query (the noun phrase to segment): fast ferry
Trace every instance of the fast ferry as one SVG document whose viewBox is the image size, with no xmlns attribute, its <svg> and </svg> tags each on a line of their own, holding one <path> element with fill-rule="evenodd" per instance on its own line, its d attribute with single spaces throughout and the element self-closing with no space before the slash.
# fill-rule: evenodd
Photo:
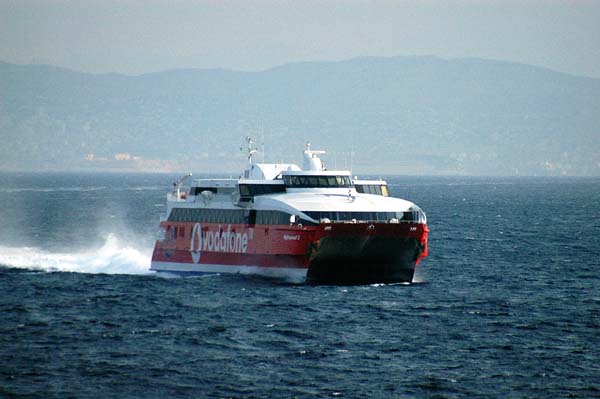
<svg viewBox="0 0 600 399">
<path fill-rule="evenodd" d="M 192 174 L 180 178 L 167 195 L 166 215 L 160 222 L 160 233 L 152 255 L 151 270 L 186 275 L 213 273 L 246 273 L 319 284 L 359 284 L 412 282 L 415 268 L 428 252 L 426 215 L 417 205 L 406 200 L 390 197 L 386 181 L 380 180 L 361 180 L 352 177 L 351 172 L 327 170 L 320 157 L 325 151 L 311 150 L 309 142 L 303 153 L 303 168 L 293 164 L 254 163 L 253 156 L 257 152 L 249 138 L 247 166 L 238 179 L 192 179 L 189 190 L 182 190 L 182 185 Z"/>
</svg>

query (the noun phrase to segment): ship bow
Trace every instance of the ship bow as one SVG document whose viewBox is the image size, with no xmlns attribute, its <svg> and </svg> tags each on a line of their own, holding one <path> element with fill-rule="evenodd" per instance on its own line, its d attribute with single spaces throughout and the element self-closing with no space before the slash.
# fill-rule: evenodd
<svg viewBox="0 0 600 399">
<path fill-rule="evenodd" d="M 426 240 L 427 230 L 425 225 L 377 224 L 366 225 L 354 224 L 332 225 L 330 230 L 324 230 L 322 237 L 314 243 L 310 256 L 309 268 L 307 278 L 309 282 L 320 284 L 362 284 L 412 282 L 416 265 L 425 253 L 427 244 Z"/>
</svg>

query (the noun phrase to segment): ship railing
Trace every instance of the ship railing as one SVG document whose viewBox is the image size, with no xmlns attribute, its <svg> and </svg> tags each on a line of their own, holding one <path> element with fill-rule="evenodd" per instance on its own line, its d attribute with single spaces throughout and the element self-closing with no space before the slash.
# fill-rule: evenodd
<svg viewBox="0 0 600 399">
<path fill-rule="evenodd" d="M 401 212 L 365 212 L 359 211 L 355 212 L 345 211 L 305 211 L 306 215 L 312 219 L 321 223 L 407 223 L 426 223 L 426 215 L 420 210 L 409 210 Z"/>
<path fill-rule="evenodd" d="M 391 219 L 386 221 L 382 220 L 358 220 L 354 219 L 350 220 L 338 220 L 323 219 L 319 220 L 319 224 L 393 224 L 424 223 L 420 220 L 405 220 Z"/>
</svg>

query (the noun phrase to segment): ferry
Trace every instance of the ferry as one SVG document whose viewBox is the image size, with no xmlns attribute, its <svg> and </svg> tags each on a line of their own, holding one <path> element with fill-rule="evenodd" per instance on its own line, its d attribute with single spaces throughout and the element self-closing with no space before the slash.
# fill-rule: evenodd
<svg viewBox="0 0 600 399">
<path fill-rule="evenodd" d="M 302 168 L 295 164 L 271 163 L 255 163 L 252 141 L 248 139 L 247 165 L 241 176 L 235 179 L 193 179 L 187 191 L 181 187 L 192 175 L 186 175 L 173 184 L 173 189 L 167 194 L 166 215 L 161 219 L 159 236 L 153 251 L 150 270 L 181 275 L 228 273 L 255 274 L 298 282 L 321 284 L 362 284 L 412 282 L 416 266 L 428 255 L 426 214 L 414 203 L 390 196 L 385 180 L 360 180 L 348 171 L 327 169 L 321 157 L 326 151 L 312 150 L 308 142 L 303 153 Z"/>
</svg>

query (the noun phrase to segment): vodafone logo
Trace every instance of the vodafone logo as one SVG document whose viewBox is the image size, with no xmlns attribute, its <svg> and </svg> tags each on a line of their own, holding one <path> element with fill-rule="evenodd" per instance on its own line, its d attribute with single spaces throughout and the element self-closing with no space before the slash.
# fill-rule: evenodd
<svg viewBox="0 0 600 399">
<path fill-rule="evenodd" d="M 190 246 L 190 253 L 192 257 L 194 263 L 198 263 L 200 259 L 201 255 L 202 238 L 201 229 L 201 223 L 196 223 L 193 228 L 191 237 Z"/>
<path fill-rule="evenodd" d="M 248 248 L 248 237 L 247 233 L 240 233 L 232 231 L 230 223 L 225 230 L 220 224 L 215 231 L 207 230 L 204 232 L 200 223 L 196 223 L 193 228 L 190 243 L 190 253 L 195 264 L 199 262 L 203 251 L 227 253 L 246 253 Z"/>
</svg>

